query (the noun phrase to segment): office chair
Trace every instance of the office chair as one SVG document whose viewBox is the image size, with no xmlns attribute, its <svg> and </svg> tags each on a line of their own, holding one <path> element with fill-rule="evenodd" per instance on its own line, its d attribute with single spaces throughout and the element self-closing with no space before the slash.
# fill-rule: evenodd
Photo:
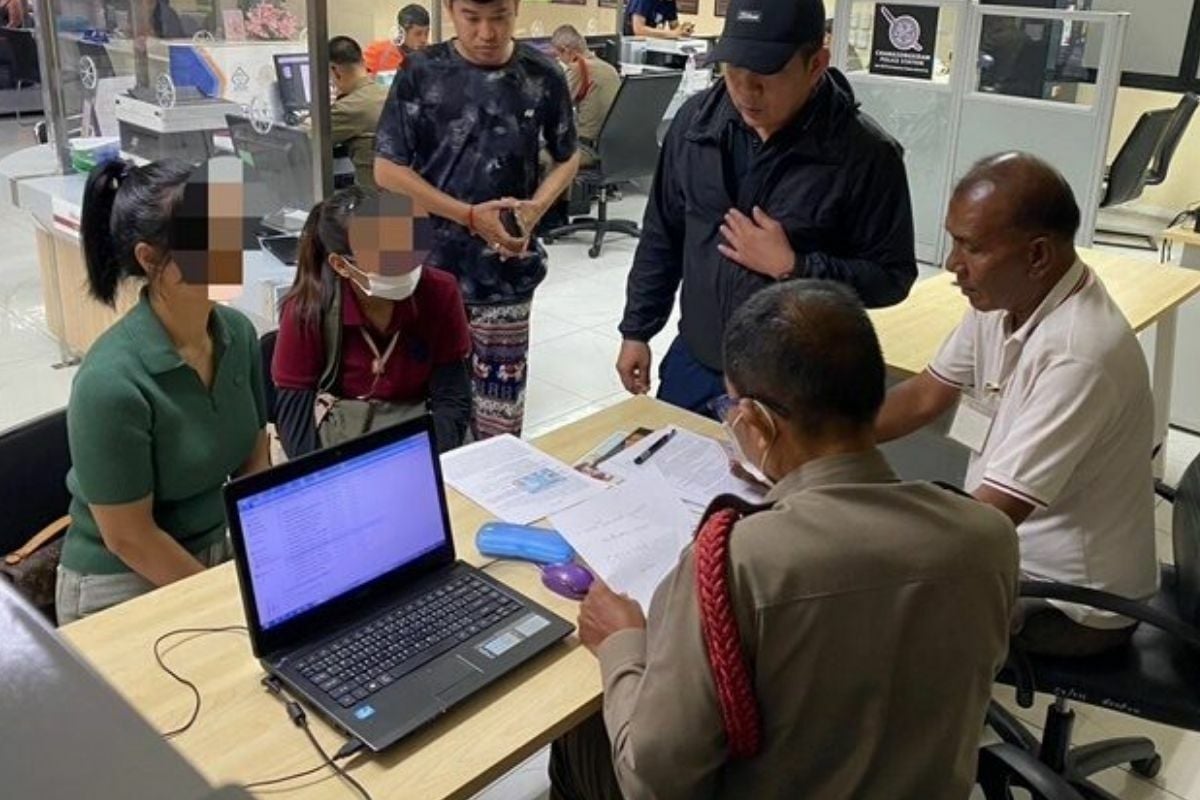
<svg viewBox="0 0 1200 800">
<path fill-rule="evenodd" d="M 982 790 L 986 800 L 1013 800 L 1012 788 L 1021 788 L 1034 800 L 1083 800 L 1082 796 L 1062 778 L 1025 750 L 1007 743 L 1002 742 L 981 748 L 977 768 L 977 784 Z"/>
<path fill-rule="evenodd" d="M 39 86 L 41 79 L 36 41 L 33 29 L 22 29 L 0 28 L 0 39 L 6 43 L 11 54 L 10 80 L 18 94 L 24 89 Z M 21 100 L 19 96 L 15 101 L 14 114 L 19 126 L 26 127 L 35 123 L 23 123 L 21 112 Z"/>
<path fill-rule="evenodd" d="M 1172 113 L 1170 121 L 1148 171 L 1146 185 L 1153 186 L 1162 184 L 1166 179 L 1173 156 L 1200 102 L 1200 98 L 1194 92 L 1185 93 Z"/>
<path fill-rule="evenodd" d="M 1091 774 L 1128 763 L 1136 774 L 1152 779 L 1163 763 L 1152 741 L 1144 737 L 1127 737 L 1071 747 L 1071 732 L 1074 716 L 1067 699 L 1120 711 L 1142 719 L 1200 732 L 1200 683 L 1196 679 L 1200 666 L 1200 461 L 1198 457 L 1188 468 L 1176 490 L 1159 484 L 1158 493 L 1173 504 L 1173 566 L 1163 565 L 1160 591 L 1147 603 L 1139 603 L 1096 590 L 1047 582 L 1023 582 L 1021 595 L 1071 602 L 1132 617 L 1141 623 L 1129 644 L 1095 657 L 1063 658 L 1030 655 L 1013 648 L 999 681 L 1015 686 L 1019 705 L 1030 708 L 1035 692 L 1052 693 L 1057 700 L 1048 710 L 1041 742 L 1008 711 L 993 701 L 988 713 L 988 723 L 1005 742 L 1024 749 L 1070 782 L 1088 800 L 1115 800 L 1114 796 L 1087 780 Z"/>
<path fill-rule="evenodd" d="M 66 409 L 59 409 L 0 433 L 0 508 L 4 509 L 3 522 L 0 526 L 0 559 L 22 547 L 36 535 L 46 540 L 43 547 L 55 549 L 45 555 L 56 563 L 62 535 L 68 526 L 67 514 L 71 498 L 66 486 L 66 477 L 71 465 L 67 433 Z M 37 607 L 54 622 L 53 602 Z"/>
<path fill-rule="evenodd" d="M 1168 131 L 1175 109 L 1156 109 L 1142 114 L 1129 136 L 1122 145 L 1106 175 L 1100 209 L 1109 208 L 1129 202 L 1140 197 L 1150 175 L 1151 167 Z M 1146 241 L 1147 245 L 1133 245 L 1138 249 L 1157 250 L 1156 245 L 1150 235 L 1098 227 L 1096 233 L 1137 239 Z M 1114 239 L 1111 244 L 1118 246 L 1131 246 Z"/>
<path fill-rule="evenodd" d="M 581 170 L 576 181 L 596 188 L 598 195 L 597 218 L 580 218 L 567 225 L 552 229 L 543 238 L 548 245 L 565 236 L 584 231 L 592 231 L 596 234 L 588 256 L 595 258 L 599 257 L 605 237 L 610 233 L 622 233 L 636 238 L 640 236 L 640 224 L 630 220 L 609 220 L 607 214 L 609 195 L 618 184 L 653 175 L 657 166 L 659 147 L 656 137 L 656 130 L 679 86 L 682 74 L 673 72 L 624 76 L 616 97 L 597 138 L 598 161 L 594 166 Z"/>
<path fill-rule="evenodd" d="M 273 330 L 263 334 L 260 338 L 259 342 L 262 365 L 264 397 L 266 404 L 268 422 L 273 424 L 277 423 L 277 396 L 271 373 L 275 347 L 278 334 L 278 330 Z"/>
</svg>

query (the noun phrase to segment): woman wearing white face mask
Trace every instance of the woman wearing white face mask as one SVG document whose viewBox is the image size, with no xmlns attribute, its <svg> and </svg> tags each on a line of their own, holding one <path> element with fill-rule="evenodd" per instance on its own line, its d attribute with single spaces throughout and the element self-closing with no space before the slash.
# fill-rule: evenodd
<svg viewBox="0 0 1200 800">
<path fill-rule="evenodd" d="M 318 433 L 319 420 L 332 401 L 365 401 L 393 406 L 426 406 L 434 417 L 438 448 L 444 452 L 461 444 L 471 416 L 471 391 L 468 367 L 470 335 L 457 280 L 439 269 L 422 267 L 413 242 L 422 237 L 416 229 L 424 220 L 388 207 L 374 191 L 353 187 L 338 192 L 312 209 L 303 232 L 295 284 L 281 304 L 280 326 L 271 369 L 277 392 L 275 412 L 284 449 L 292 458 L 319 448 L 326 437 Z"/>
</svg>

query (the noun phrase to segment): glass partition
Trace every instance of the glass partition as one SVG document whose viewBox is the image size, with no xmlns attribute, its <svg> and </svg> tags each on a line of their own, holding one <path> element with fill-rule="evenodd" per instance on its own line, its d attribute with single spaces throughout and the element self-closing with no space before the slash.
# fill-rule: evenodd
<svg viewBox="0 0 1200 800">
<path fill-rule="evenodd" d="M 84 172 L 97 161 L 118 153 L 140 164 L 173 156 L 197 163 L 222 154 L 235 155 L 256 169 L 272 192 L 275 210 L 308 209 L 318 194 L 310 116 L 318 76 L 310 65 L 307 31 L 308 10 L 304 0 L 48 0 L 50 29 L 38 31 L 55 68 L 49 70 L 48 91 L 57 95 L 51 122 L 64 169 Z"/>
</svg>

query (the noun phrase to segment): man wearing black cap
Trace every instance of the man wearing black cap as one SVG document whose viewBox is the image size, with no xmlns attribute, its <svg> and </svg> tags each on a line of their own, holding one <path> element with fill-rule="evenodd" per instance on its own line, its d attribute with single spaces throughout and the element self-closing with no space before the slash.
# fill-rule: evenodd
<svg viewBox="0 0 1200 800">
<path fill-rule="evenodd" d="M 681 106 L 664 143 L 628 285 L 626 309 L 619 329 L 624 339 L 616 368 L 626 389 L 635 395 L 649 391 L 652 358 L 648 342 L 668 323 L 677 290 L 682 286 L 680 331 L 661 364 L 659 398 L 678 406 L 709 415 L 708 403 L 725 391 L 720 345 L 727 322 L 738 306 L 761 288 L 789 278 L 823 278 L 849 284 L 867 307 L 887 306 L 904 300 L 916 276 L 911 206 L 901 147 L 861 111 L 845 76 L 829 67 L 830 53 L 824 46 L 825 16 L 822 0 L 731 0 L 723 34 L 711 56 L 725 65 L 725 80 Z"/>
</svg>

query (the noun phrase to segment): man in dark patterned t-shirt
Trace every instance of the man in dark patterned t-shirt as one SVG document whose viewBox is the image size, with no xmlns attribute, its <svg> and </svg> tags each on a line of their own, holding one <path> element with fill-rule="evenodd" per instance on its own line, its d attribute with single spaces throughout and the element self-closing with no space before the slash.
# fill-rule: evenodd
<svg viewBox="0 0 1200 800">
<path fill-rule="evenodd" d="M 415 54 L 395 80 L 377 132 L 376 181 L 381 188 L 408 195 L 435 215 L 435 241 L 427 263 L 457 275 L 466 305 L 473 339 L 472 361 L 476 435 L 520 434 L 523 419 L 529 335 L 529 313 L 534 290 L 546 275 L 545 251 L 528 237 L 550 206 L 570 185 L 578 166 L 573 110 L 566 82 L 557 64 L 539 52 L 512 39 L 519 0 L 445 0 L 458 37 Z M 543 145 L 556 164 L 538 185 L 538 152 Z M 512 214 L 521 234 L 507 230 L 501 215 Z"/>
</svg>

